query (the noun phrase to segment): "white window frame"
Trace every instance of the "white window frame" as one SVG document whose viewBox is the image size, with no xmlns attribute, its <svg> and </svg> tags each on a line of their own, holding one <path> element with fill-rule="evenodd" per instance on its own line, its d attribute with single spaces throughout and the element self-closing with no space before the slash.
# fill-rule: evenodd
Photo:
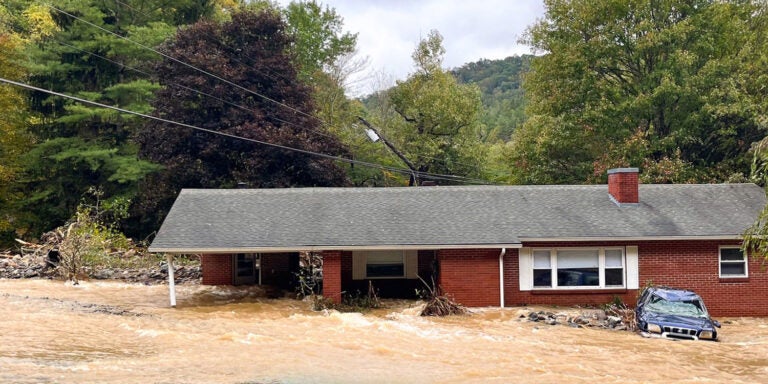
<svg viewBox="0 0 768 384">
<path fill-rule="evenodd" d="M 625 247 L 617 246 L 611 246 L 607 247 L 567 247 L 545 248 L 531 248 L 531 258 L 535 251 L 549 251 L 550 255 L 550 259 L 551 279 L 552 285 L 547 287 L 534 285 L 533 281 L 530 282 L 533 290 L 588 290 L 611 289 L 626 289 L 628 285 L 628 274 L 627 251 Z M 557 255 L 558 251 L 577 251 L 579 250 L 598 251 L 598 267 L 599 285 L 593 286 L 557 286 Z M 605 250 L 620 250 L 622 254 L 621 261 L 622 261 L 623 285 L 605 285 L 605 272 L 606 268 L 605 257 Z M 533 263 L 531 263 L 531 274 L 533 270 Z M 612 270 L 618 268 L 608 268 Z"/>
<path fill-rule="evenodd" d="M 748 261 L 747 252 L 741 251 L 742 256 L 742 260 L 738 261 L 731 261 L 733 260 L 724 261 L 722 258 L 722 249 L 737 249 L 741 250 L 739 246 L 720 246 L 718 250 L 718 265 L 719 277 L 724 279 L 733 278 L 746 278 L 749 276 L 748 265 Z M 722 274 L 722 267 L 724 263 L 727 264 L 744 264 L 744 275 Z"/>
<path fill-rule="evenodd" d="M 365 264 L 366 272 L 366 279 L 400 279 L 405 278 L 406 272 L 406 256 L 404 251 L 399 250 L 397 251 L 370 251 L 366 256 Z M 381 254 L 398 255 L 400 258 L 400 263 L 402 266 L 402 275 L 376 276 L 369 276 L 368 271 L 369 259 L 373 255 L 371 254 Z"/>
<path fill-rule="evenodd" d="M 532 284 L 535 289 L 544 288 L 552 288 L 548 287 L 535 286 L 536 270 L 550 270 L 550 282 L 552 282 L 552 279 L 556 274 L 553 273 L 554 268 L 552 264 L 552 257 L 550 249 L 531 249 L 532 265 L 531 263 L 532 271 L 532 278 L 533 276 Z M 536 253 L 539 252 L 544 253 L 549 252 L 549 264 L 548 268 L 536 268 Z"/>
<path fill-rule="evenodd" d="M 353 280 L 376 279 L 414 279 L 418 278 L 418 250 L 360 250 L 352 252 L 353 256 L 352 275 Z M 368 262 L 368 256 L 372 253 L 377 253 L 380 252 L 391 252 L 392 254 L 399 253 L 402 255 L 403 271 L 403 276 L 368 276 L 367 270 Z"/>
</svg>

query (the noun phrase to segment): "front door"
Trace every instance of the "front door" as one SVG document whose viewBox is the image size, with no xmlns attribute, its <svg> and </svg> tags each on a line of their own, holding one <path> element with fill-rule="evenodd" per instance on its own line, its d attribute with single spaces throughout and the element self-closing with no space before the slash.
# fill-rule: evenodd
<svg viewBox="0 0 768 384">
<path fill-rule="evenodd" d="M 235 254 L 233 257 L 233 271 L 234 277 L 233 281 L 234 285 L 252 285 L 260 282 L 260 254 Z"/>
</svg>

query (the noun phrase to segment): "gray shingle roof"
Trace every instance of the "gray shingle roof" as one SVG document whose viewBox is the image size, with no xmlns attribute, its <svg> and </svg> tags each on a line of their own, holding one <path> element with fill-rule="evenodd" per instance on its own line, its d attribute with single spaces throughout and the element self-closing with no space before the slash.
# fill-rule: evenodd
<svg viewBox="0 0 768 384">
<path fill-rule="evenodd" d="M 735 238 L 750 225 L 766 203 L 765 192 L 755 184 L 708 184 L 704 185 L 640 185 L 640 204 L 619 206 L 610 200 L 605 185 L 577 186 L 484 186 L 397 188 L 321 188 L 205 190 L 187 189 L 181 192 L 149 249 L 154 252 L 261 251 L 272 249 L 335 249 L 384 246 L 429 247 L 505 246 L 536 239 L 569 239 L 573 240 L 659 238 Z"/>
</svg>

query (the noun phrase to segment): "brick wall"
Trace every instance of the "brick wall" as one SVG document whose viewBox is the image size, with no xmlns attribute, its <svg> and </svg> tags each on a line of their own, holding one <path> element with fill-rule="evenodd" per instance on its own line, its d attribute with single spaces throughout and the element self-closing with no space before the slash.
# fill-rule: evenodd
<svg viewBox="0 0 768 384">
<path fill-rule="evenodd" d="M 233 285 L 233 275 L 232 254 L 203 254 L 201 258 L 202 284 L 207 285 Z"/>
<path fill-rule="evenodd" d="M 519 285 L 519 249 L 507 249 L 504 258 L 504 286 L 505 298 L 504 306 L 518 306 L 528 304 L 526 296 L 520 296 Z"/>
<path fill-rule="evenodd" d="M 713 316 L 768 316 L 768 271 L 761 267 L 761 261 L 750 258 L 748 268 L 750 276 L 746 279 L 719 279 L 719 246 L 728 245 L 738 245 L 738 241 L 647 241 L 627 243 L 612 242 L 602 243 L 527 243 L 526 246 L 537 247 L 598 246 L 614 246 L 637 245 L 639 253 L 639 280 L 641 288 L 646 284 L 663 285 L 692 290 L 701 295 Z M 607 303 L 617 296 L 631 306 L 636 302 L 638 290 L 582 291 L 559 291 L 551 293 L 544 291 L 519 291 L 519 262 L 517 250 L 508 250 L 505 260 L 505 306 L 512 306 L 533 304 L 546 305 L 595 305 Z"/>
<path fill-rule="evenodd" d="M 499 259 L 500 249 L 446 249 L 438 251 L 437 256 L 440 266 L 439 284 L 446 293 L 459 303 L 472 307 L 491 306 L 498 306 L 500 302 L 499 275 Z"/>
<path fill-rule="evenodd" d="M 337 302 L 341 302 L 342 280 L 342 251 L 322 251 L 323 265 L 323 296 L 328 299 Z"/>
<path fill-rule="evenodd" d="M 743 279 L 735 278 L 719 278 L 719 245 L 738 245 L 738 242 L 701 241 L 702 242 L 648 242 L 639 244 L 640 264 L 640 284 L 643 285 L 650 281 L 657 285 L 665 285 L 693 290 L 703 298 L 708 309 L 713 316 L 768 316 L 768 274 L 760 260 L 750 258 L 748 262 L 748 277 Z"/>
</svg>

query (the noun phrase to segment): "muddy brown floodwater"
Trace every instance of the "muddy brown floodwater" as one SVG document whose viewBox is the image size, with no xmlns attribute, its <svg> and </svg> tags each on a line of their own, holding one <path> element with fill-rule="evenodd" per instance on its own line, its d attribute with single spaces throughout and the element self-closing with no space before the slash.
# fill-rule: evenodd
<svg viewBox="0 0 768 384">
<path fill-rule="evenodd" d="M 263 299 L 257 287 L 249 290 L 200 286 L 177 286 L 178 308 L 168 308 L 167 287 L 134 285 L 109 282 L 86 282 L 74 287 L 61 282 L 38 280 L 0 280 L 0 383 L 433 383 L 506 383 L 510 382 L 569 383 L 619 382 L 624 383 L 745 383 L 768 382 L 768 319 L 724 318 L 721 343 L 646 339 L 628 332 L 549 326 L 518 318 L 527 308 L 481 309 L 469 316 L 442 318 L 422 318 L 405 302 L 367 314 L 310 311 L 308 303 L 287 299 Z"/>
</svg>

